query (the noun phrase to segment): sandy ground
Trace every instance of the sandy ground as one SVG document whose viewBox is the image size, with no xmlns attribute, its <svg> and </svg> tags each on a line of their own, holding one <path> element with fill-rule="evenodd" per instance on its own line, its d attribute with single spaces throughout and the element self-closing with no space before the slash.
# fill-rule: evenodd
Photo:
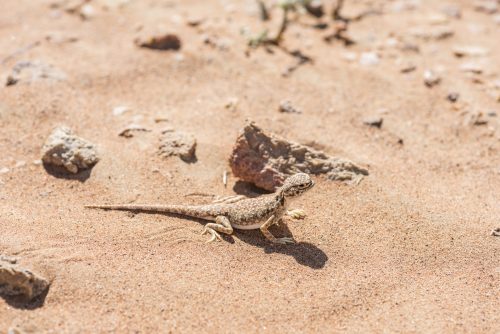
<svg viewBox="0 0 500 334">
<path fill-rule="evenodd" d="M 346 1 L 345 15 L 350 16 L 372 7 L 383 12 L 351 23 L 347 34 L 357 42 L 348 48 L 339 41 L 327 43 L 322 39 L 332 31 L 311 28 L 315 21 L 304 14 L 286 30 L 283 46 L 300 51 L 313 59 L 285 78 L 281 73 L 296 60 L 279 48 L 259 48 L 246 55 L 246 38 L 241 29 L 257 34 L 266 26 L 275 30 L 280 14 L 275 9 L 272 22 L 260 22 L 254 1 L 201 1 L 131 0 L 118 7 L 119 1 L 92 1 L 94 12 L 87 20 L 50 5 L 56 0 L 2 0 L 0 18 L 0 170 L 0 253 L 18 258 L 19 264 L 47 277 L 53 282 L 45 298 L 24 306 L 0 297 L 0 334 L 13 326 L 32 333 L 145 332 L 316 332 L 495 333 L 500 331 L 500 238 L 489 233 L 500 226 L 500 112 L 498 104 L 500 71 L 500 29 L 497 16 L 476 10 L 472 1 Z M 357 187 L 314 176 L 317 186 L 296 203 L 309 214 L 304 221 L 289 221 L 289 230 L 272 230 L 278 235 L 292 234 L 299 244 L 288 246 L 271 246 L 258 231 L 239 231 L 223 241 L 206 245 L 202 222 L 161 215 L 85 210 L 84 203 L 196 203 L 207 199 L 183 196 L 194 191 L 228 195 L 247 191 L 246 186 L 230 175 L 227 188 L 221 181 L 234 142 L 247 117 L 285 138 L 314 146 L 334 156 L 345 157 L 367 167 L 370 173 Z M 41 158 L 39 149 L 53 128 L 61 123 L 70 126 L 77 134 L 97 144 L 102 160 L 90 171 L 71 177 L 49 172 L 33 162 Z M 196 163 L 185 163 L 176 157 L 162 158 L 157 155 L 159 131 L 167 126 L 193 134 L 198 142 Z M 41 80 L 4 87 L 4 80 L 17 62 L 29 60 L 50 64 L 67 75 L 63 81 Z M 133 41 L 137 36 L 159 30 L 176 33 L 182 41 L 182 50 L 164 52 L 138 48 Z M 485 55 L 458 58 L 452 53 L 456 46 L 477 46 L 485 49 Z M 118 137 L 118 132 L 130 123 L 139 123 L 152 130 L 129 138 Z M 450 28 L 454 36 L 441 39 L 417 37 L 414 29 L 431 33 Z M 442 82 L 430 88 L 424 85 L 423 72 L 430 69 L 439 74 Z M 286 99 L 303 111 L 299 114 L 280 113 L 277 106 Z M 443 7 L 451 4 L 461 9 L 461 18 L 443 18 Z M 384 118 L 380 130 L 363 124 L 363 118 L 376 115 Z M 479 74 L 465 72 L 459 67 L 470 61 L 482 68 Z M 359 60 L 364 52 L 376 52 L 378 59 L 371 65 Z M 130 111 L 116 117 L 111 111 L 118 106 L 128 106 Z M 452 91 L 461 95 L 454 105 L 446 97 Z M 195 18 L 204 19 L 198 27 L 190 27 L 186 22 Z M 409 64 L 417 68 L 406 74 L 400 70 Z M 237 99 L 236 108 L 224 107 L 232 99 Z"/>
</svg>

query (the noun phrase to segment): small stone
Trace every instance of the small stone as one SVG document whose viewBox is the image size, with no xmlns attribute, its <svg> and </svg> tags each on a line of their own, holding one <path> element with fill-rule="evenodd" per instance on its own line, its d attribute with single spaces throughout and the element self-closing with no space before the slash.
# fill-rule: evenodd
<svg viewBox="0 0 500 334">
<path fill-rule="evenodd" d="M 322 17 L 324 15 L 324 11 L 323 4 L 321 0 L 314 0 L 310 1 L 306 1 L 305 4 L 306 2 L 305 8 L 308 13 L 318 18 Z"/>
<path fill-rule="evenodd" d="M 359 63 L 364 66 L 373 66 L 379 64 L 380 60 L 379 56 L 374 52 L 366 52 L 362 53 L 360 58 Z"/>
<path fill-rule="evenodd" d="M 411 34 L 416 37 L 420 38 L 424 40 L 441 40 L 449 38 L 453 36 L 454 34 L 454 30 L 448 27 L 433 27 L 432 29 L 416 28 L 411 31 Z"/>
<path fill-rule="evenodd" d="M 42 80 L 50 82 L 54 82 L 66 80 L 67 78 L 66 74 L 50 65 L 45 64 L 39 61 L 23 61 L 17 63 L 13 68 L 11 74 L 7 78 L 6 82 L 6 86 L 10 86 L 18 83 L 19 82 L 23 82 L 28 83 L 37 82 Z"/>
<path fill-rule="evenodd" d="M 420 0 L 400 0 L 393 3 L 391 8 L 393 12 L 399 13 L 405 11 L 412 11 L 416 9 L 420 6 L 421 2 Z"/>
<path fill-rule="evenodd" d="M 114 116 L 118 116 L 123 114 L 131 110 L 126 106 L 118 106 L 114 108 L 113 107 L 112 113 Z"/>
<path fill-rule="evenodd" d="M 227 99 L 229 100 L 225 103 L 224 108 L 229 110 L 232 112 L 236 111 L 239 101 L 239 99 L 235 97 L 231 97 L 233 98 Z"/>
<path fill-rule="evenodd" d="M 196 27 L 200 25 L 204 22 L 205 19 L 201 17 L 193 16 L 186 18 L 186 23 L 187 25 L 192 27 Z"/>
<path fill-rule="evenodd" d="M 372 127 L 381 128 L 381 127 L 383 123 L 383 118 L 378 116 L 371 116 L 364 119 L 363 120 L 363 124 L 367 125 Z"/>
<path fill-rule="evenodd" d="M 176 53 L 173 58 L 174 58 L 175 61 L 180 62 L 184 61 L 185 57 L 184 54 L 180 53 Z"/>
<path fill-rule="evenodd" d="M 449 22 L 448 16 L 445 15 L 440 13 L 435 13 L 427 16 L 427 18 L 428 22 L 432 25 L 440 25 L 445 24 Z"/>
<path fill-rule="evenodd" d="M 298 114 L 302 113 L 302 111 L 294 107 L 290 101 L 289 100 L 285 100 L 279 103 L 279 111 L 283 113 L 298 113 Z"/>
<path fill-rule="evenodd" d="M 42 165 L 42 160 L 34 160 L 32 163 L 37 166 Z"/>
<path fill-rule="evenodd" d="M 178 36 L 174 34 L 163 34 L 165 35 L 160 35 L 146 38 L 146 39 L 139 38 L 135 40 L 136 45 L 140 47 L 152 49 L 157 50 L 179 50 L 181 47 L 181 42 Z"/>
<path fill-rule="evenodd" d="M 79 14 L 82 19 L 87 20 L 94 18 L 96 15 L 96 11 L 94 7 L 90 4 L 84 4 L 80 9 Z"/>
<path fill-rule="evenodd" d="M 401 66 L 400 71 L 402 73 L 409 73 L 415 71 L 417 67 L 416 66 L 416 65 L 412 63 L 408 63 Z"/>
<path fill-rule="evenodd" d="M 42 148 L 42 161 L 48 165 L 62 166 L 71 173 L 75 174 L 82 170 L 89 169 L 99 161 L 94 144 L 89 142 L 84 139 L 77 136 L 67 127 L 62 126 L 54 129 L 46 141 Z"/>
<path fill-rule="evenodd" d="M 488 50 L 482 47 L 478 46 L 458 46 L 453 48 L 453 52 L 455 56 L 460 57 L 470 56 L 471 57 L 477 57 L 484 56 L 488 54 Z"/>
<path fill-rule="evenodd" d="M 481 65 L 477 63 L 472 62 L 468 62 L 460 65 L 460 70 L 464 72 L 468 72 L 477 74 L 481 74 L 483 71 L 483 69 Z"/>
<path fill-rule="evenodd" d="M 440 83 L 441 81 L 441 77 L 437 75 L 434 71 L 430 70 L 426 70 L 424 73 L 424 82 L 427 87 L 432 87 Z"/>
<path fill-rule="evenodd" d="M 26 166 L 27 162 L 26 164 L 26 161 L 19 160 L 21 161 L 17 161 L 15 165 L 15 168 L 21 168 L 25 166 Z"/>
<path fill-rule="evenodd" d="M 195 152 L 197 143 L 194 137 L 189 134 L 182 132 L 176 131 L 172 129 L 167 129 L 162 131 L 162 134 L 160 138 L 159 154 L 164 157 L 179 156 L 183 161 L 188 162 L 192 162 L 196 160 Z"/>
<path fill-rule="evenodd" d="M 451 4 L 448 4 L 441 8 L 441 12 L 447 16 L 451 18 L 460 19 L 462 15 L 461 10 L 461 9 L 459 6 Z"/>
<path fill-rule="evenodd" d="M 450 92 L 447 96 L 447 100 L 453 103 L 457 102 L 459 98 L 459 93 L 455 92 Z"/>
<path fill-rule="evenodd" d="M 61 32 L 51 32 L 46 35 L 45 38 L 48 42 L 56 44 L 60 44 L 73 43 L 78 41 L 80 39 L 76 36 L 72 35 L 67 35 Z"/>
<path fill-rule="evenodd" d="M 492 230 L 491 233 L 492 236 L 500 236 L 500 228 L 496 228 Z"/>
<path fill-rule="evenodd" d="M 0 167 L 0 174 L 5 174 L 9 172 L 10 170 L 10 169 L 6 167 L 2 167 L 1 169 Z"/>
<path fill-rule="evenodd" d="M 493 14 L 497 12 L 498 10 L 498 5 L 496 1 L 497 0 L 479 0 L 481 1 L 477 1 L 474 3 L 474 7 L 475 11 L 484 13 L 489 14 Z"/>
<path fill-rule="evenodd" d="M 127 138 L 130 138 L 134 136 L 134 132 L 148 132 L 152 131 L 140 125 L 136 124 L 131 124 L 129 125 L 121 131 L 120 130 L 119 136 Z"/>
<path fill-rule="evenodd" d="M 496 117 L 497 115 L 496 111 L 490 111 L 486 114 L 490 117 Z"/>
<path fill-rule="evenodd" d="M 17 258 L 10 256 L 4 255 L 0 255 L 0 262 L 6 262 L 12 264 L 16 264 L 17 262 Z"/>
<path fill-rule="evenodd" d="M 342 58 L 350 62 L 356 61 L 358 57 L 357 53 L 355 52 L 346 52 L 342 53 Z"/>
<path fill-rule="evenodd" d="M 49 281 L 44 278 L 25 269 L 21 268 L 14 264 L 7 262 L 0 261 L 0 294 L 7 296 L 22 296 L 28 300 L 32 300 L 37 297 L 48 289 L 50 284 Z"/>
</svg>

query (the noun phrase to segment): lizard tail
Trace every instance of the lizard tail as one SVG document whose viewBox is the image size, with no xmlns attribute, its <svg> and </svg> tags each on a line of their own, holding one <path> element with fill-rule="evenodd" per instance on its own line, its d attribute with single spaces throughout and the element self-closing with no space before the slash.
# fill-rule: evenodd
<svg viewBox="0 0 500 334">
<path fill-rule="evenodd" d="M 188 215 L 191 215 L 192 208 L 188 206 L 178 205 L 143 205 L 137 204 L 139 205 L 86 205 L 83 207 L 87 208 L 96 209 L 111 210 L 134 211 L 161 212 L 168 213 Z"/>
</svg>

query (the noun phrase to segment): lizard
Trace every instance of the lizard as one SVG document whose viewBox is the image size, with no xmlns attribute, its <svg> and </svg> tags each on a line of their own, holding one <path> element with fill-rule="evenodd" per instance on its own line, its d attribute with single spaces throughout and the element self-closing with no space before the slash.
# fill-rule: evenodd
<svg viewBox="0 0 500 334">
<path fill-rule="evenodd" d="M 264 195 L 254 198 L 247 198 L 234 200 L 230 198 L 226 201 L 203 205 L 143 205 L 139 204 L 121 205 L 86 205 L 87 208 L 110 210 L 117 210 L 168 213 L 211 221 L 205 225 L 201 235 L 208 233 L 212 236 L 206 242 L 211 242 L 222 239 L 219 233 L 231 235 L 235 229 L 246 230 L 259 229 L 270 242 L 278 244 L 292 244 L 296 242 L 290 237 L 277 238 L 268 230 L 271 226 L 280 222 L 285 213 L 296 218 L 305 216 L 302 210 L 287 210 L 291 201 L 295 199 L 314 186 L 314 182 L 307 173 L 297 173 L 287 178 L 279 188 L 273 193 Z"/>
</svg>

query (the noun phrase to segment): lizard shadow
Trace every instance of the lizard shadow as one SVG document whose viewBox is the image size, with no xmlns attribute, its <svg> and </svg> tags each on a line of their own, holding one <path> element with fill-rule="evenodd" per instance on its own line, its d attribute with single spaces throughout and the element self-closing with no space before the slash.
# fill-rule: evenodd
<svg viewBox="0 0 500 334">
<path fill-rule="evenodd" d="M 299 242 L 295 244 L 282 245 L 280 244 L 273 244 L 264 238 L 259 230 L 236 230 L 235 237 L 247 243 L 264 249 L 264 252 L 268 254 L 273 253 L 279 253 L 294 257 L 297 262 L 302 265 L 307 266 L 313 269 L 319 269 L 323 268 L 328 260 L 328 257 L 325 252 L 313 244 L 305 242 Z M 285 235 L 290 236 L 291 232 L 286 224 L 280 224 L 279 228 L 273 225 L 270 229 L 273 235 L 280 236 Z"/>
<path fill-rule="evenodd" d="M 57 178 L 60 178 L 70 180 L 77 180 L 83 183 L 89 178 L 90 178 L 93 166 L 88 169 L 79 172 L 75 174 L 72 174 L 62 167 L 50 165 L 50 164 L 43 163 L 43 166 L 47 173 Z"/>
<path fill-rule="evenodd" d="M 35 299 L 29 300 L 23 296 L 13 296 L 1 293 L 0 292 L 0 297 L 3 298 L 8 305 L 14 308 L 22 310 L 33 310 L 41 307 L 44 305 L 45 299 L 49 291 L 50 287 L 48 287 L 39 295 Z"/>
<path fill-rule="evenodd" d="M 241 230 L 235 229 L 233 235 L 221 234 L 221 237 L 227 242 L 235 244 L 235 237 L 251 245 L 258 247 L 263 248 L 265 253 L 279 253 L 294 257 L 297 262 L 302 265 L 307 266 L 313 269 L 319 269 L 323 268 L 328 260 L 328 257 L 325 252 L 313 244 L 305 242 L 299 242 L 295 244 L 279 245 L 270 243 L 267 239 L 263 238 L 262 233 L 258 230 Z M 269 230 L 276 236 L 286 235 L 291 236 L 291 232 L 286 224 L 280 224 L 278 228 L 275 224 Z M 173 213 L 161 213 L 161 215 L 190 220 L 204 225 L 208 222 L 206 220 L 185 216 Z M 139 213 L 144 214 L 157 214 L 159 213 L 147 211 L 135 210 L 133 211 L 128 211 L 129 216 L 132 217 Z"/>
</svg>

